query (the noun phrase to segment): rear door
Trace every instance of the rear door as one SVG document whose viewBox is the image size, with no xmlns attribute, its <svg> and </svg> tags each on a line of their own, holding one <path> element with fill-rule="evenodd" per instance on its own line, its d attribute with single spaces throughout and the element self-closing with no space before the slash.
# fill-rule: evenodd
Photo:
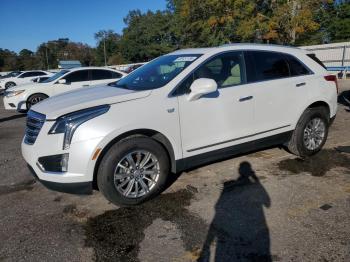
<svg viewBox="0 0 350 262">
<path fill-rule="evenodd" d="M 89 74 L 88 70 L 77 70 L 79 71 L 74 71 L 61 78 L 66 80 L 66 84 L 61 84 L 57 81 L 54 85 L 54 95 L 78 89 L 79 88 L 86 87 L 90 86 Z"/>
<path fill-rule="evenodd" d="M 255 133 L 258 135 L 267 136 L 286 131 L 291 129 L 296 102 L 296 89 L 295 84 L 291 82 L 289 69 L 287 60 L 283 53 L 266 51 L 245 51 L 245 58 L 247 69 L 247 80 L 250 86 L 254 87 L 255 115 Z"/>
<path fill-rule="evenodd" d="M 106 84 L 110 83 L 121 78 L 122 76 L 122 75 L 116 72 L 110 70 L 100 69 L 92 69 L 94 70 L 90 70 L 91 78 L 91 85 Z"/>
</svg>

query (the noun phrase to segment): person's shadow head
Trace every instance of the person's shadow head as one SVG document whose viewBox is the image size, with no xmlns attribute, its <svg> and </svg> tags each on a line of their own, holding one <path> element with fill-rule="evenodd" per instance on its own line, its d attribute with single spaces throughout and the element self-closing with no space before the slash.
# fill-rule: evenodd
<svg viewBox="0 0 350 262">
<path fill-rule="evenodd" d="M 245 161 L 240 164 L 238 170 L 239 176 L 237 179 L 225 182 L 222 192 L 215 206 L 215 215 L 211 224 L 198 261 L 271 261 L 269 232 L 264 213 L 264 207 L 270 207 L 270 198 L 266 190 L 260 182 L 258 177 L 249 162 Z"/>
<path fill-rule="evenodd" d="M 260 182 L 253 169 L 250 163 L 246 161 L 240 163 L 238 170 L 239 175 L 238 179 L 225 182 L 224 181 L 224 186 L 223 193 L 230 191 L 236 188 L 248 185 L 252 185 L 256 183 L 260 184 Z"/>
</svg>

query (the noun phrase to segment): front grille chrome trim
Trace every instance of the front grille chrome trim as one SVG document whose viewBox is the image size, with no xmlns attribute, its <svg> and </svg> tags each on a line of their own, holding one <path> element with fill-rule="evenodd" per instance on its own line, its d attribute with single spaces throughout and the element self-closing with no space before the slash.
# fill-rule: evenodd
<svg viewBox="0 0 350 262">
<path fill-rule="evenodd" d="M 26 128 L 24 142 L 25 143 L 29 145 L 33 145 L 35 142 L 46 119 L 46 115 L 30 110 L 27 115 Z"/>
</svg>

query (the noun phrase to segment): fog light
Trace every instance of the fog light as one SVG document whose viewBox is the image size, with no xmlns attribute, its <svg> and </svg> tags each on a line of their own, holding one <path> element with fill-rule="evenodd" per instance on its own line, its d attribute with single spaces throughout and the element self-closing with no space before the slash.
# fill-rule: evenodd
<svg viewBox="0 0 350 262">
<path fill-rule="evenodd" d="M 38 160 L 38 166 L 43 170 L 41 171 L 56 172 L 67 172 L 68 170 L 68 165 L 69 155 L 68 153 L 64 153 L 66 154 L 55 155 L 40 157 Z"/>
</svg>

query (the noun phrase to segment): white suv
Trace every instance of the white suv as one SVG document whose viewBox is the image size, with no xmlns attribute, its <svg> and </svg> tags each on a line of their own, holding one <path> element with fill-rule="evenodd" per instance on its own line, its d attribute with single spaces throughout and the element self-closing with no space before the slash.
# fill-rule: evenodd
<svg viewBox="0 0 350 262">
<path fill-rule="evenodd" d="M 190 168 L 236 154 L 274 145 L 285 145 L 293 153 L 300 156 L 309 156 L 318 152 L 325 143 L 330 125 L 336 114 L 337 106 L 337 95 L 336 78 L 328 73 L 322 66 L 300 49 L 268 45 L 237 44 L 213 48 L 180 50 L 160 57 L 141 67 L 112 86 L 83 89 L 53 97 L 32 107 L 28 114 L 26 132 L 22 145 L 22 153 L 30 168 L 41 182 L 49 188 L 60 191 L 84 194 L 98 188 L 107 199 L 116 204 L 132 205 L 140 203 L 160 193 L 164 189 L 167 179 L 174 174 Z"/>
<path fill-rule="evenodd" d="M 123 72 L 107 68 L 93 67 L 82 67 L 66 70 L 62 70 L 51 77 L 38 83 L 32 82 L 29 84 L 13 87 L 7 89 L 4 94 L 4 103 L 5 109 L 9 110 L 26 111 L 33 105 L 49 97 L 80 88 L 95 85 L 111 83 L 123 77 L 128 74 Z"/>
</svg>

